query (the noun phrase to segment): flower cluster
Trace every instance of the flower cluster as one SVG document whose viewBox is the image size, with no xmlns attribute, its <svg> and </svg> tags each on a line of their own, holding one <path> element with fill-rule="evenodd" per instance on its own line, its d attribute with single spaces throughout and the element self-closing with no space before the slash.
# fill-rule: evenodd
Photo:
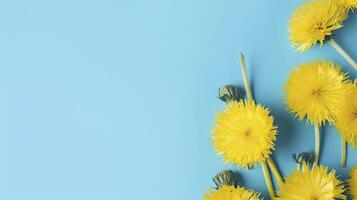
<svg viewBox="0 0 357 200">
<path fill-rule="evenodd" d="M 267 107 L 255 102 L 249 83 L 243 54 L 241 54 L 240 60 L 243 81 L 247 99 L 244 99 L 238 89 L 231 85 L 224 86 L 219 91 L 219 98 L 226 103 L 224 111 L 218 112 L 212 134 L 212 143 L 217 154 L 221 155 L 225 163 L 229 163 L 244 169 L 250 169 L 254 166 L 260 165 L 264 175 L 264 179 L 271 199 L 288 200 L 322 200 L 347 199 L 350 194 L 353 199 L 357 199 L 357 166 L 351 169 L 351 178 L 348 182 L 349 189 L 336 175 L 334 170 L 329 171 L 327 167 L 319 164 L 320 140 L 320 127 L 327 123 L 336 127 L 341 136 L 341 166 L 345 167 L 347 143 L 357 149 L 357 81 L 350 80 L 348 73 L 342 71 L 341 66 L 331 61 L 320 60 L 299 64 L 291 73 L 287 79 L 284 89 L 286 106 L 288 111 L 300 120 L 305 120 L 315 128 L 315 154 L 305 152 L 297 156 L 293 156 L 297 164 L 293 172 L 283 180 L 272 158 L 275 147 L 278 127 L 274 123 L 274 119 Z M 293 47 L 302 53 L 311 48 L 318 43 L 322 45 L 326 42 L 334 48 L 351 66 L 357 70 L 357 64 L 338 44 L 333 38 L 334 31 L 343 27 L 343 23 L 357 6 L 357 0 L 308 0 L 294 11 L 288 24 L 289 38 Z M 234 172 L 228 172 L 221 173 L 214 178 L 217 188 L 209 190 L 204 196 L 204 200 L 251 200 L 260 199 L 259 194 L 254 191 L 235 184 Z M 278 189 L 273 187 L 271 173 L 276 180 Z"/>
</svg>

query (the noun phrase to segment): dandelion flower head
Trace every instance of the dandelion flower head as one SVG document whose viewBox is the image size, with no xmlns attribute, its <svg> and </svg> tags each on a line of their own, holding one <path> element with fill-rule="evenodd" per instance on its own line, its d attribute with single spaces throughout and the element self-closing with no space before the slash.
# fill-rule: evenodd
<svg viewBox="0 0 357 200">
<path fill-rule="evenodd" d="M 258 200 L 260 199 L 259 194 L 251 190 L 248 190 L 242 187 L 237 187 L 237 188 L 233 186 L 224 185 L 217 190 L 214 190 L 212 188 L 209 192 L 205 194 L 203 199 L 206 200 Z"/>
<path fill-rule="evenodd" d="M 335 0 L 309 0 L 303 4 L 295 10 L 289 22 L 288 28 L 289 32 L 289 38 L 292 42 L 292 46 L 302 52 L 307 50 L 318 42 L 322 45 L 325 39 L 333 34 L 333 31 L 342 27 L 342 23 L 347 17 L 348 13 L 343 5 Z"/>
<path fill-rule="evenodd" d="M 316 125 L 320 125 L 326 121 L 333 123 L 334 121 L 334 115 L 340 108 L 346 90 L 345 83 L 347 76 L 345 73 L 341 73 L 340 68 L 331 61 L 318 61 L 316 62 L 306 63 L 299 66 L 291 73 L 285 86 L 286 102 L 288 110 L 301 120 L 306 118 L 309 123 Z"/>
<path fill-rule="evenodd" d="M 342 199 L 346 199 L 346 196 L 342 193 L 344 193 L 345 189 L 342 182 L 338 180 L 335 174 L 335 171 L 328 172 L 327 167 L 319 166 L 314 164 L 310 170 L 309 164 L 303 163 L 301 171 L 296 168 L 293 173 L 287 177 L 285 183 L 280 186 L 279 200 L 299 200 L 303 199 L 308 200 L 325 200 Z"/>
<path fill-rule="evenodd" d="M 217 118 L 212 138 L 214 147 L 217 153 L 223 156 L 224 162 L 236 164 L 241 167 L 248 168 L 253 165 L 261 163 L 270 157 L 275 145 L 277 130 L 273 123 L 273 117 L 269 115 L 270 111 L 262 106 L 251 101 L 246 102 L 242 101 L 233 101 L 227 104 L 226 108 L 223 112 L 219 112 Z"/>
</svg>

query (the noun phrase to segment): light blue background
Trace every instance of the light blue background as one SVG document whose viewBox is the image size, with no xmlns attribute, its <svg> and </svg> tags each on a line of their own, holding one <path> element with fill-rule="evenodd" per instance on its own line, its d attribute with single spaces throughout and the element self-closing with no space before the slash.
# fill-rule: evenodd
<svg viewBox="0 0 357 200">
<path fill-rule="evenodd" d="M 239 52 L 245 52 L 249 77 L 252 82 L 256 100 L 271 108 L 279 129 L 277 149 L 273 156 L 285 176 L 293 170 L 292 152 L 313 151 L 313 128 L 295 119 L 284 110 L 282 87 L 291 69 L 297 64 L 322 58 L 331 59 L 342 64 L 345 71 L 353 70 L 330 46 L 314 48 L 302 55 L 291 48 L 287 36 L 287 22 L 293 10 L 302 0 L 247 1 L 235 0 L 166 0 L 118 0 L 87 1 L 83 0 L 37 1 L 1 1 L 0 6 L 0 200 L 94 200 L 161 199 L 180 200 L 201 199 L 203 193 L 213 185 L 211 177 L 221 170 L 236 167 L 223 164 L 220 157 L 215 154 L 209 139 L 216 112 L 223 108 L 223 103 L 216 98 L 218 88 L 225 84 L 243 85 L 238 59 Z M 340 140 L 334 128 L 328 127 L 323 134 L 322 163 L 337 168 L 337 172 L 345 179 L 348 175 L 348 169 L 339 169 Z M 351 16 L 344 28 L 336 32 L 335 39 L 357 60 L 357 13 Z M 244 185 L 260 192 L 266 197 L 267 193 L 260 166 L 252 170 L 239 170 Z M 357 152 L 349 149 L 348 167 L 357 162 Z"/>
</svg>

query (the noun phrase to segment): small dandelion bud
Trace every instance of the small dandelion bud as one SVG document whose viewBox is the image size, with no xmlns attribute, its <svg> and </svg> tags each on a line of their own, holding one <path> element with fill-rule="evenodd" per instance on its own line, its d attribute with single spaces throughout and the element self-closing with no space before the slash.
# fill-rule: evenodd
<svg viewBox="0 0 357 200">
<path fill-rule="evenodd" d="M 235 177 L 233 172 L 228 170 L 229 171 L 224 171 L 219 173 L 218 175 L 213 178 L 214 182 L 217 184 L 217 188 L 213 189 L 212 187 L 208 192 L 206 192 L 203 197 L 203 200 L 254 200 L 258 200 L 262 199 L 259 193 L 255 192 L 254 190 L 246 189 L 246 188 L 233 185 L 230 185 Z"/>
<path fill-rule="evenodd" d="M 223 101 L 227 103 L 234 100 L 239 100 L 241 98 L 242 94 L 242 93 L 238 88 L 233 85 L 226 85 L 220 88 L 219 89 L 219 94 L 218 98 Z"/>
<path fill-rule="evenodd" d="M 233 171 L 229 170 L 226 170 L 219 173 L 215 176 L 212 178 L 214 183 L 215 183 L 216 187 L 216 189 L 218 189 L 224 185 L 231 186 L 236 186 L 237 178 Z"/>
<path fill-rule="evenodd" d="M 293 160 L 299 165 L 300 165 L 305 162 L 308 163 L 313 163 L 314 161 L 314 154 L 310 152 L 302 152 L 304 153 L 300 153 L 297 157 L 295 153 L 292 154 Z"/>
</svg>

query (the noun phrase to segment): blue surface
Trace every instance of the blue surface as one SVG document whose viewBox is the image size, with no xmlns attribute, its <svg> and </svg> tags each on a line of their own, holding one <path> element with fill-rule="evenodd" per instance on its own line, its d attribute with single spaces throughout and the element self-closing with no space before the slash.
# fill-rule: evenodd
<svg viewBox="0 0 357 200">
<path fill-rule="evenodd" d="M 282 87 L 291 69 L 300 63 L 322 58 L 332 59 L 343 65 L 343 70 L 352 71 L 345 61 L 328 45 L 300 54 L 291 48 L 287 36 L 287 22 L 293 10 L 302 0 L 289 1 L 285 0 L 265 1 L 258 0 L 242 1 L 217 0 L 203 1 L 180 0 L 174 1 L 119 0 L 87 1 L 83 0 L 37 1 L 1 1 L 0 7 L 0 200 L 106 200 L 143 199 L 152 200 L 163 199 L 178 200 L 201 199 L 203 193 L 213 185 L 211 177 L 220 170 L 236 167 L 223 164 L 220 157 L 215 154 L 209 139 L 216 113 L 224 106 L 216 97 L 218 87 L 230 83 L 243 86 L 238 59 L 238 52 L 245 52 L 249 77 L 252 82 L 256 100 L 271 108 L 279 129 L 277 149 L 273 156 L 285 176 L 293 170 L 292 153 L 313 150 L 313 127 L 295 119 L 284 110 Z M 329 127 L 323 132 L 322 163 L 335 168 L 342 177 L 347 177 L 349 167 L 357 162 L 357 153 L 349 148 L 348 168 L 339 169 L 340 140 L 334 128 Z M 357 14 L 351 15 L 344 28 L 336 32 L 335 39 L 357 60 Z M 239 170 L 245 186 L 259 191 L 266 197 L 267 193 L 260 166 L 252 170 Z"/>
</svg>

